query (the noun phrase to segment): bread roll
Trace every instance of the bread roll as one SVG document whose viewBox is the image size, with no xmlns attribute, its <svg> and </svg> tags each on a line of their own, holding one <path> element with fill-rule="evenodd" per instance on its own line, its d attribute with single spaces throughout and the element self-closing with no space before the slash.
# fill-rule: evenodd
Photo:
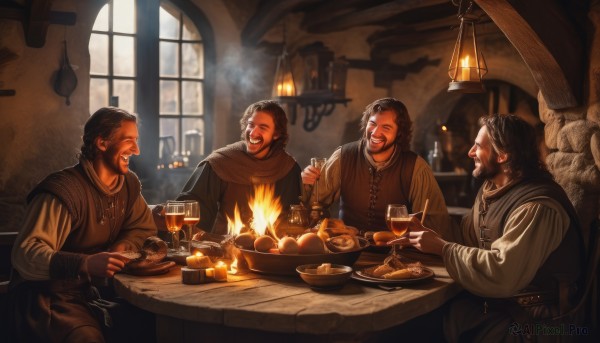
<svg viewBox="0 0 600 343">
<path fill-rule="evenodd" d="M 401 279 L 408 279 L 412 277 L 412 273 L 411 270 L 406 268 L 407 269 L 400 269 L 383 275 L 383 278 L 388 279 L 396 280 Z"/>
</svg>

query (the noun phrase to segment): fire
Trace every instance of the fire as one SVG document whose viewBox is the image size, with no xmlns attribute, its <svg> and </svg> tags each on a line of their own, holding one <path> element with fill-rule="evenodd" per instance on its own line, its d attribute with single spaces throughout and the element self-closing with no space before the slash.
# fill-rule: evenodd
<svg viewBox="0 0 600 343">
<path fill-rule="evenodd" d="M 228 216 L 226 216 L 228 225 L 228 234 L 232 236 L 236 236 L 241 233 L 242 228 L 244 227 L 244 223 L 242 222 L 239 209 L 237 204 L 235 204 L 234 211 L 234 218 L 232 219 Z"/>
<path fill-rule="evenodd" d="M 250 226 L 257 234 L 259 236 L 265 235 L 268 231 L 276 239 L 278 239 L 275 230 L 275 224 L 282 211 L 282 207 L 280 202 L 280 198 L 274 196 L 274 185 L 264 184 L 266 185 L 256 185 L 254 188 L 254 197 L 250 199 L 249 206 L 253 214 L 253 218 Z"/>
</svg>

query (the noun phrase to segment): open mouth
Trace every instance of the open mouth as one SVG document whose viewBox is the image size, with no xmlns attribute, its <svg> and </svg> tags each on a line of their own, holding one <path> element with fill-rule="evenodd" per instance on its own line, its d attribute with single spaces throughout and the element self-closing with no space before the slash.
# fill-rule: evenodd
<svg viewBox="0 0 600 343">
<path fill-rule="evenodd" d="M 262 141 L 262 139 L 257 139 L 249 138 L 248 140 L 250 144 L 255 144 L 253 145 L 260 144 Z"/>
<path fill-rule="evenodd" d="M 120 156 L 121 160 L 122 160 L 127 163 L 128 163 L 131 155 L 122 155 Z"/>
</svg>

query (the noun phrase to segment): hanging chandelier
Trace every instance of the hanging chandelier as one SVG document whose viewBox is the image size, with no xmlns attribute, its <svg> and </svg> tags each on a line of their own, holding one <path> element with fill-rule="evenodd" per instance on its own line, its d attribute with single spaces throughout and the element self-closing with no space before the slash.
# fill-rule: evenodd
<svg viewBox="0 0 600 343">
<path fill-rule="evenodd" d="M 479 20 L 479 17 L 472 14 L 472 8 L 473 4 L 472 0 L 459 0 L 458 18 L 460 19 L 460 25 L 458 37 L 456 41 L 448 71 L 451 81 L 448 88 L 448 92 L 475 93 L 481 93 L 485 92 L 485 88 L 482 82 L 482 78 L 487 72 L 487 66 L 483 54 L 478 48 L 477 41 L 476 24 Z M 464 3 L 468 3 L 467 8 L 464 7 Z"/>
</svg>

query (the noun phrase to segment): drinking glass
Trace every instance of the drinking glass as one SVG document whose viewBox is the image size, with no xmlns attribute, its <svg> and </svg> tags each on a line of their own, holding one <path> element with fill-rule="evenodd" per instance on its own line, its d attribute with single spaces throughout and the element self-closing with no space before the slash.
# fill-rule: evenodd
<svg viewBox="0 0 600 343">
<path fill-rule="evenodd" d="M 409 227 L 410 219 L 407 209 L 405 205 L 397 204 L 388 204 L 386 210 L 386 223 L 390 231 L 393 232 L 396 237 L 399 238 L 403 236 L 407 233 Z M 397 251 L 395 243 L 392 248 L 392 255 L 397 256 Z"/>
<path fill-rule="evenodd" d="M 187 254 L 191 254 L 191 243 L 193 232 L 193 227 L 199 222 L 200 218 L 200 211 L 199 202 L 192 200 L 184 201 L 185 212 L 183 224 L 186 226 L 186 231 L 187 245 L 185 249 Z"/>
<path fill-rule="evenodd" d="M 171 253 L 179 253 L 180 249 L 179 242 L 179 232 L 181 229 L 184 221 L 185 213 L 185 205 L 183 202 L 175 201 L 168 201 L 166 206 L 165 213 L 165 220 L 168 231 L 172 234 L 172 246 Z"/>
<path fill-rule="evenodd" d="M 322 169 L 328 159 L 324 158 L 313 157 L 312 159 L 311 157 L 311 165 L 316 168 L 320 170 Z M 319 204 L 319 192 L 318 190 L 319 178 L 317 178 L 314 189 L 316 194 L 316 203 Z"/>
</svg>

